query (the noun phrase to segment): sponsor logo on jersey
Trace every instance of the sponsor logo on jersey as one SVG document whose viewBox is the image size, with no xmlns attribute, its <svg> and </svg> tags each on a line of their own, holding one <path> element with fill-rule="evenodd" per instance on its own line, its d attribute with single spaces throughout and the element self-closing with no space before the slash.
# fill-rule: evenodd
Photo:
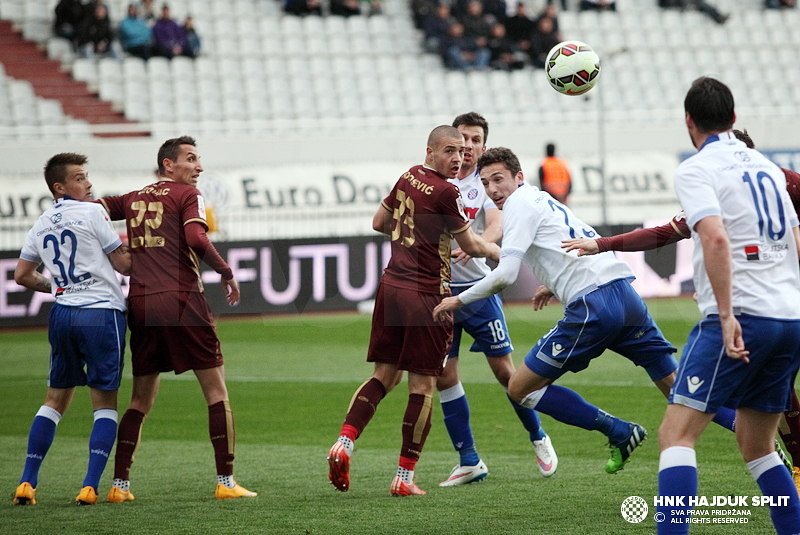
<svg viewBox="0 0 800 535">
<path fill-rule="evenodd" d="M 690 394 L 694 394 L 698 389 L 705 382 L 696 376 L 694 376 L 687 378 L 687 387 Z"/>
<path fill-rule="evenodd" d="M 759 247 L 755 245 L 751 246 L 745 246 L 745 251 L 746 257 L 748 261 L 754 261 L 759 260 Z"/>
<path fill-rule="evenodd" d="M 742 151 L 738 151 L 734 153 L 734 156 L 739 160 L 745 162 L 750 161 L 750 157 L 746 152 Z"/>
<path fill-rule="evenodd" d="M 53 224 L 56 224 L 61 222 L 62 218 L 62 214 L 60 213 L 54 213 L 50 218 Z"/>
<path fill-rule="evenodd" d="M 562 353 L 565 349 L 562 345 L 557 343 L 553 343 L 552 346 L 552 354 L 554 357 L 557 356 Z"/>
<path fill-rule="evenodd" d="M 478 195 L 478 193 L 477 189 L 472 188 L 468 193 L 467 196 L 470 200 L 474 200 Z"/>
</svg>

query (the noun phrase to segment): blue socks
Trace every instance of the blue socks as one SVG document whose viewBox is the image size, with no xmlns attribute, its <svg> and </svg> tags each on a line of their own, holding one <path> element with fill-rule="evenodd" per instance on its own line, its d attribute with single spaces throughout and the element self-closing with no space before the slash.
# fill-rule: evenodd
<svg viewBox="0 0 800 535">
<path fill-rule="evenodd" d="M 476 466 L 480 460 L 476 451 L 469 421 L 470 415 L 469 407 L 463 386 L 460 382 L 454 386 L 439 392 L 440 399 L 446 427 L 454 447 L 460 456 L 460 465 L 465 466 Z"/>
<path fill-rule="evenodd" d="M 508 397 L 519 419 L 525 428 L 529 433 L 531 443 L 535 440 L 541 440 L 547 435 L 542 428 L 539 416 L 537 412 L 531 409 L 521 406 Z"/>
<path fill-rule="evenodd" d="M 692 448 L 676 446 L 665 449 L 661 454 L 659 466 L 659 494 L 656 513 L 664 515 L 664 521 L 657 523 L 657 533 L 661 535 L 688 534 L 690 524 L 686 523 L 692 508 L 689 498 L 697 496 L 697 473 L 695 452 Z M 761 489 L 763 496 L 769 498 L 772 521 L 778 535 L 796 535 L 800 520 L 800 500 L 793 480 L 777 453 L 773 452 L 761 458 L 747 463 L 747 467 Z M 673 518 L 681 521 L 672 523 Z"/>
<path fill-rule="evenodd" d="M 668 448 L 661 452 L 659 466 L 659 495 L 657 504 L 657 514 L 663 515 L 664 520 L 657 523 L 657 535 L 678 534 L 688 534 L 690 524 L 686 522 L 689 517 L 689 512 L 692 508 L 689 504 L 689 498 L 697 495 L 697 479 L 696 456 L 695 452 L 692 448 L 677 446 Z M 680 521 L 673 524 L 672 519 L 676 519 Z M 784 472 L 789 475 L 784 466 Z"/>
<path fill-rule="evenodd" d="M 789 473 L 776 452 L 772 452 L 768 455 L 747 463 L 747 467 L 761 489 L 763 496 L 770 498 L 770 510 L 772 521 L 778 535 L 792 535 L 798 533 L 800 522 L 800 500 L 798 496 L 796 487 Z M 781 497 L 788 497 L 788 501 L 781 501 Z"/>
<path fill-rule="evenodd" d="M 19 484 L 26 482 L 30 483 L 33 488 L 37 487 L 39 469 L 54 439 L 56 428 L 62 416 L 58 411 L 49 407 L 43 405 L 38 411 L 30 429 L 25 467 Z"/>
<path fill-rule="evenodd" d="M 550 416 L 563 423 L 589 430 L 599 430 L 612 440 L 619 435 L 619 440 L 624 440 L 628 433 L 627 422 L 623 422 L 585 401 L 579 394 L 568 388 L 552 384 L 546 387 L 531 393 L 522 400 L 521 405 L 528 408 L 537 410 Z"/>
<path fill-rule="evenodd" d="M 94 412 L 94 423 L 89 443 L 89 447 L 90 453 L 87 474 L 84 480 L 83 486 L 90 486 L 94 488 L 97 493 L 99 482 L 106 465 L 115 441 L 116 435 L 118 416 L 117 411 L 112 409 L 99 409 Z"/>
</svg>

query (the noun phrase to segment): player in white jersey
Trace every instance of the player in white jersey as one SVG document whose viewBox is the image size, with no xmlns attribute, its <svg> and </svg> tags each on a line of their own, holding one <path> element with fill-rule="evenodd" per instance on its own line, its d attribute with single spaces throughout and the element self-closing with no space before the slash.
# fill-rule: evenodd
<svg viewBox="0 0 800 535">
<path fill-rule="evenodd" d="M 454 315 L 454 338 L 443 374 L 438 378 L 437 383 L 445 424 L 454 447 L 460 456 L 460 462 L 452 470 L 447 480 L 441 482 L 439 486 L 454 486 L 482 480 L 488 475 L 488 469 L 477 453 L 470 425 L 470 413 L 465 391 L 459 377 L 458 358 L 462 332 L 466 331 L 475 340 L 470 349 L 473 352 L 483 352 L 497 380 L 507 390 L 509 380 L 515 369 L 511 354 L 513 350 L 507 328 L 499 295 L 494 295 L 456 311 Z M 502 214 L 486 193 L 477 170 L 477 159 L 485 152 L 488 135 L 488 121 L 478 113 L 470 112 L 455 117 L 452 125 L 462 133 L 465 143 L 464 157 L 458 176 L 448 180 L 459 187 L 465 210 L 475 231 L 488 241 L 496 242 L 502 237 Z M 514 402 L 509 398 L 516 413 L 527 431 L 537 458 L 540 473 L 546 477 L 551 476 L 557 468 L 557 458 L 550 439 L 543 430 L 537 413 Z M 454 241 L 451 268 L 451 289 L 453 296 L 463 292 L 490 273 L 491 269 L 483 258 L 472 258 L 461 250 Z"/>
<path fill-rule="evenodd" d="M 509 396 L 521 405 L 545 413 L 562 422 L 589 430 L 598 430 L 608 437 L 612 455 L 605 467 L 607 473 L 616 473 L 628 462 L 630 454 L 646 436 L 646 430 L 637 424 L 621 420 L 590 404 L 572 390 L 552 383 L 567 371 L 577 372 L 586 368 L 592 359 L 611 349 L 643 367 L 662 392 L 667 395 L 677 367 L 673 354 L 676 350 L 665 339 L 651 318 L 643 301 L 629 284 L 634 276 L 629 266 L 609 253 L 583 258 L 563 252 L 561 241 L 568 237 L 596 237 L 596 231 L 577 218 L 571 210 L 534 186 L 525 184 L 519 161 L 511 150 L 504 148 L 491 148 L 479 159 L 478 168 L 487 193 L 503 212 L 503 245 L 499 263 L 493 272 L 459 296 L 447 298 L 433 311 L 437 319 L 445 322 L 448 312 L 500 291 L 514 282 L 523 260 L 543 285 L 534 297 L 534 309 L 540 309 L 554 294 L 565 306 L 565 316 L 555 327 L 539 340 L 510 379 Z"/>
<path fill-rule="evenodd" d="M 784 173 L 764 156 L 737 140 L 731 130 L 735 119 L 733 95 L 724 83 L 705 76 L 694 81 L 684 100 L 685 119 L 690 138 L 699 152 L 682 163 L 675 172 L 675 188 L 695 240 L 700 244 L 693 253 L 694 280 L 703 319 L 694 327 L 687 341 L 659 435 L 661 451 L 659 467 L 659 493 L 663 498 L 657 512 L 664 520 L 658 524 L 658 534 L 688 533 L 690 525 L 682 521 L 689 516 L 691 507 L 687 496 L 697 496 L 697 467 L 694 447 L 708 422 L 723 403 L 736 407 L 736 431 L 739 447 L 748 468 L 769 503 L 773 523 L 778 535 L 800 534 L 800 499 L 796 488 L 774 448 L 774 438 L 800 363 L 800 271 L 798 267 L 799 221 L 787 192 Z M 677 497 L 683 505 L 673 506 Z"/>
<path fill-rule="evenodd" d="M 117 421 L 117 393 L 122 375 L 126 325 L 124 297 L 114 270 L 127 275 L 131 264 L 130 255 L 111 225 L 109 217 L 101 205 L 93 203 L 85 156 L 72 153 L 62 153 L 51 158 L 45 168 L 45 179 L 55 199 L 53 206 L 44 212 L 30 230 L 15 271 L 15 281 L 30 290 L 53 293 L 57 301 L 49 313 L 50 369 L 46 398 L 31 426 L 25 467 L 13 502 L 19 505 L 34 504 L 40 466 L 54 438 L 56 427 L 71 402 L 76 386 L 89 385 L 94 411 L 94 423 L 89 443 L 90 453 L 87 474 L 76 501 L 80 506 L 96 503 L 99 481 L 115 441 Z M 52 282 L 36 269 L 43 263 L 52 275 Z"/>
</svg>

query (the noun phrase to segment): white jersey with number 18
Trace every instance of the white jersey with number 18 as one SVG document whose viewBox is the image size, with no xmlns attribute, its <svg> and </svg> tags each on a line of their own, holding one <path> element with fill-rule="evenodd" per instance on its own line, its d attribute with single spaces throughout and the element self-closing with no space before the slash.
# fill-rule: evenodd
<svg viewBox="0 0 800 535">
<path fill-rule="evenodd" d="M 720 216 L 729 238 L 732 262 L 732 302 L 735 312 L 780 319 L 800 319 L 800 274 L 797 251 L 792 229 L 800 222 L 787 192 L 784 173 L 758 151 L 749 149 L 730 132 L 710 137 L 697 153 L 680 164 L 675 175 L 675 189 L 695 238 L 695 224 L 707 216 Z M 704 316 L 718 313 L 716 300 L 705 268 L 703 250 L 698 241 L 693 254 L 694 280 L 698 296 L 698 306 Z"/>
<path fill-rule="evenodd" d="M 458 186 L 464 205 L 465 213 L 470 220 L 473 231 L 477 234 L 482 234 L 486 228 L 485 217 L 485 211 L 491 209 L 497 209 L 494 203 L 488 196 L 476 170 L 472 176 L 462 179 L 452 178 L 447 181 Z M 485 277 L 491 270 L 484 258 L 472 258 L 465 264 L 451 262 L 451 274 L 452 280 L 451 285 L 456 287 L 463 286 L 468 286 Z M 452 246 L 453 250 L 458 247 L 457 235 Z"/>
</svg>

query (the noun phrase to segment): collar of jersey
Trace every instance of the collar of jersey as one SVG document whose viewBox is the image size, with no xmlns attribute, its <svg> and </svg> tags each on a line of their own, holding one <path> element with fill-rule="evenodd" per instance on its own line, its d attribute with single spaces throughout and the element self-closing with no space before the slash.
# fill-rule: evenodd
<svg viewBox="0 0 800 535">
<path fill-rule="evenodd" d="M 701 146 L 699 150 L 701 150 L 708 145 L 714 142 L 722 140 L 736 140 L 735 136 L 731 131 L 709 136 Z"/>
<path fill-rule="evenodd" d="M 56 205 L 63 201 L 72 200 L 76 200 L 70 196 L 65 194 L 65 195 L 60 198 L 56 199 L 54 199 L 54 205 Z"/>
</svg>

